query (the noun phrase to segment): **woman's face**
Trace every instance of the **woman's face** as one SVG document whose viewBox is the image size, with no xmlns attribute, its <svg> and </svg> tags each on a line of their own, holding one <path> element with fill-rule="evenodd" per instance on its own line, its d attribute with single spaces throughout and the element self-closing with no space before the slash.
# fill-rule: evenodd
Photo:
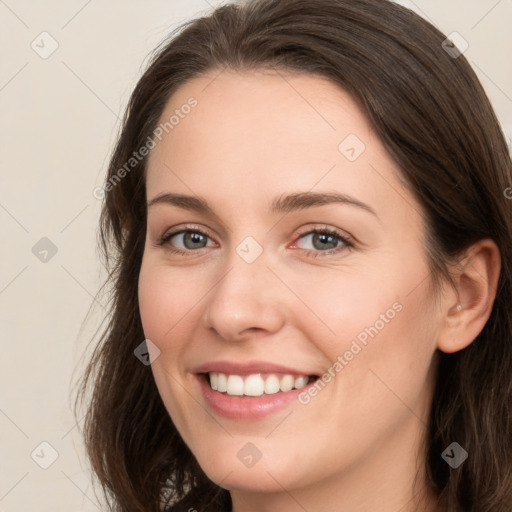
<svg viewBox="0 0 512 512">
<path fill-rule="evenodd" d="M 440 321 L 431 293 L 420 205 L 396 176 L 397 167 L 350 96 L 331 82 L 312 75 L 219 71 L 189 81 L 172 96 L 160 121 L 168 123 L 150 154 L 147 173 L 148 231 L 139 282 L 140 310 L 145 336 L 161 351 L 152 364 L 155 382 L 174 424 L 210 479 L 228 490 L 281 492 L 345 479 L 363 487 L 373 478 L 408 479 L 416 469 L 417 449 L 428 417 L 433 383 L 433 360 Z"/>
</svg>

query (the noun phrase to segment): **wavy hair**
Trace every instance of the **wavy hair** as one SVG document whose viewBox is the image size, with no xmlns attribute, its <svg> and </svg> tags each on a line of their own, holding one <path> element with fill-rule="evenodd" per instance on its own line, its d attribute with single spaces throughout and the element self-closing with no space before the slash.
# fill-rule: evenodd
<svg viewBox="0 0 512 512">
<path fill-rule="evenodd" d="M 486 94 L 464 56 L 446 52 L 445 35 L 412 11 L 386 0 L 253 0 L 219 7 L 210 14 L 183 24 L 157 49 L 132 93 L 108 170 L 98 239 L 109 271 L 110 313 L 82 380 L 77 404 L 86 404 L 87 412 L 83 429 L 88 456 L 111 509 L 117 512 L 200 511 L 224 512 L 232 507 L 229 492 L 210 482 L 179 435 L 162 402 L 149 367 L 142 365 L 133 352 L 144 338 L 138 307 L 137 288 L 146 231 L 145 173 L 147 157 L 141 158 L 121 180 L 109 182 L 152 134 L 171 95 L 188 80 L 210 71 L 271 69 L 320 74 L 351 94 L 398 166 L 403 179 L 421 205 L 427 224 L 429 262 L 435 279 L 449 278 L 447 266 L 475 241 L 491 237 L 500 249 L 502 266 L 492 314 L 480 334 L 467 348 L 453 354 L 439 353 L 439 363 L 424 453 L 424 473 L 446 512 L 510 512 L 512 508 L 512 201 L 505 196 L 512 185 L 512 166 L 505 139 Z M 458 469 L 450 469 L 440 454 L 455 440 L 469 453 L 469 457 Z"/>
</svg>

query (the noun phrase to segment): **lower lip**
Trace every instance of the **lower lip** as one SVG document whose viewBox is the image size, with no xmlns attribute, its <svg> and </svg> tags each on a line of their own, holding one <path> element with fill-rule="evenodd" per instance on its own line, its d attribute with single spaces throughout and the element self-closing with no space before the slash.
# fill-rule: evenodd
<svg viewBox="0 0 512 512">
<path fill-rule="evenodd" d="M 213 390 L 207 380 L 204 374 L 196 374 L 198 380 L 204 396 L 211 409 L 218 414 L 231 419 L 246 420 L 252 420 L 259 419 L 281 410 L 298 400 L 298 395 L 315 383 L 313 382 L 299 389 L 293 389 L 289 391 L 256 397 L 244 396 L 233 396 Z"/>
</svg>

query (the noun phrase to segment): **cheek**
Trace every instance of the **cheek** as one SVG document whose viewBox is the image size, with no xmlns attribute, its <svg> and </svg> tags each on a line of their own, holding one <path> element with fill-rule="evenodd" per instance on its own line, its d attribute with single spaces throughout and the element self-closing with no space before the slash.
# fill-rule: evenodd
<svg viewBox="0 0 512 512">
<path fill-rule="evenodd" d="M 364 347 L 371 339 L 379 337 L 392 325 L 403 312 L 405 299 L 403 290 L 407 288 L 407 284 L 396 280 L 387 283 L 382 276 L 369 270 L 356 271 L 353 267 L 330 269 L 314 269 L 301 273 L 281 272 L 283 278 L 301 301 L 291 297 L 288 304 L 292 311 L 293 322 L 297 325 L 299 331 L 305 334 L 306 339 L 312 342 L 333 361 L 351 347 L 351 341 L 356 340 Z"/>
<path fill-rule="evenodd" d="M 145 337 L 153 342 L 160 351 L 159 358 L 151 365 L 157 385 L 161 393 L 166 393 L 165 389 L 169 386 L 174 387 L 175 379 L 170 378 L 170 374 L 181 380 L 186 372 L 183 366 L 184 358 L 190 339 L 190 330 L 196 328 L 198 322 L 194 315 L 194 307 L 205 293 L 200 288 L 199 281 L 191 283 L 180 278 L 179 272 L 171 270 L 164 265 L 157 263 L 153 264 L 148 260 L 142 264 L 139 280 L 138 294 L 140 315 Z M 168 398 L 172 403 L 174 399 L 170 394 Z"/>
<path fill-rule="evenodd" d="M 200 411 L 187 411 L 184 405 L 190 403 L 187 376 L 183 364 L 188 345 L 187 340 L 191 338 L 187 332 L 197 324 L 197 318 L 194 318 L 194 307 L 204 293 L 196 283 L 181 279 L 179 271 L 172 271 L 166 266 L 147 258 L 142 264 L 139 278 L 138 293 L 140 314 L 145 336 L 157 346 L 160 353 L 151 366 L 156 385 L 170 417 L 186 443 L 191 443 L 190 433 L 194 431 L 194 425 L 190 418 L 196 416 Z"/>
<path fill-rule="evenodd" d="M 294 317 L 299 329 L 312 344 L 326 356 L 332 365 L 325 371 L 334 378 L 324 374 L 335 394 L 343 395 L 343 403 L 356 411 L 369 414 L 372 409 L 381 411 L 382 417 L 388 416 L 394 410 L 393 403 L 403 408 L 402 400 L 406 403 L 416 403 L 428 395 L 429 372 L 433 355 L 435 351 L 439 320 L 430 306 L 432 301 L 428 288 L 428 268 L 419 254 L 407 262 L 396 257 L 373 267 L 369 265 L 357 272 L 352 268 L 334 270 L 330 272 L 317 273 L 315 279 L 307 274 L 293 280 L 291 273 L 286 277 L 297 295 L 305 298 L 309 311 L 298 305 Z M 381 268 L 387 268 L 385 275 Z"/>
<path fill-rule="evenodd" d="M 163 264 L 153 263 L 148 259 L 142 263 L 139 279 L 138 294 L 140 313 L 145 335 L 150 339 L 154 338 L 155 343 L 164 345 L 159 347 L 162 351 L 173 347 L 179 337 L 173 336 L 187 324 L 188 317 L 193 315 L 194 306 L 199 303 L 205 292 L 201 286 L 202 281 L 196 274 L 193 280 L 185 279 L 179 270 L 172 271 Z M 166 340 L 173 340 L 172 347 Z"/>
</svg>

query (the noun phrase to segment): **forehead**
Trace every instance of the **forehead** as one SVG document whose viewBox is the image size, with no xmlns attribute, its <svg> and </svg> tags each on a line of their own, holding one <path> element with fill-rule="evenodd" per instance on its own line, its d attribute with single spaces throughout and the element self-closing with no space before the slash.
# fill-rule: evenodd
<svg viewBox="0 0 512 512">
<path fill-rule="evenodd" d="M 320 191 L 333 190 L 355 196 L 378 210 L 393 209 L 401 215 L 413 207 L 418 213 L 419 207 L 397 177 L 397 166 L 387 153 L 371 125 L 348 93 L 327 79 L 312 74 L 293 74 L 276 71 L 239 72 L 217 70 L 193 79 L 180 87 L 169 100 L 160 121 L 166 124 L 174 115 L 174 122 L 152 151 L 149 159 L 147 185 L 148 199 L 165 190 L 210 197 L 209 203 L 230 203 L 234 206 L 253 205 L 258 208 L 282 192 L 311 190 Z M 187 104 L 196 104 L 192 109 Z"/>
<path fill-rule="evenodd" d="M 339 156 L 339 143 L 350 134 L 353 141 L 359 140 L 356 150 L 361 150 L 364 144 L 375 138 L 371 127 L 350 96 L 341 88 L 322 77 L 308 74 L 294 74 L 272 71 L 257 71 L 240 73 L 226 70 L 219 72 L 211 72 L 185 83 L 172 95 L 161 117 L 161 125 L 175 116 L 173 121 L 178 121 L 169 132 L 165 149 L 179 151 L 184 142 L 197 144 L 195 158 L 208 157 L 211 149 L 217 153 L 229 148 L 224 157 L 226 163 L 240 157 L 243 150 L 245 161 L 270 159 L 278 164 L 282 159 L 291 160 L 312 156 L 315 161 L 322 159 L 333 161 L 333 155 Z M 192 97 L 198 104 L 189 112 L 178 119 L 176 115 L 188 110 L 187 104 Z"/>
</svg>

